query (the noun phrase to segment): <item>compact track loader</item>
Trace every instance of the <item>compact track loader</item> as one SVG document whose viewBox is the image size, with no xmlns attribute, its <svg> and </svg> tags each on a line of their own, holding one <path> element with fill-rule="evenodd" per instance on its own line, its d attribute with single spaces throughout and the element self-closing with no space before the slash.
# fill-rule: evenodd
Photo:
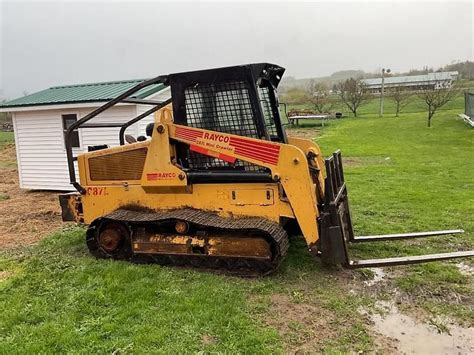
<svg viewBox="0 0 474 355">
<path fill-rule="evenodd" d="M 366 260 L 350 260 L 347 243 L 411 238 L 464 232 L 459 230 L 361 237 L 354 237 L 340 151 L 324 160 L 318 146 L 310 140 L 286 136 L 280 117 L 276 90 L 285 69 L 273 64 L 262 63 L 166 75 L 142 82 L 70 126 L 65 141 L 71 182 L 78 192 L 59 196 L 64 220 L 88 224 L 86 243 L 91 253 L 96 257 L 216 269 L 243 275 L 265 275 L 275 270 L 287 252 L 289 243 L 286 226 L 295 225 L 305 239 L 310 252 L 322 258 L 323 262 L 351 268 L 405 264 L 472 256 L 474 251 L 461 251 L 441 254 Z M 77 129 L 93 129 L 103 127 L 120 127 L 118 147 L 97 146 L 89 147 L 89 152 L 74 157 L 71 142 L 72 132 Z M 88 122 L 103 111 L 119 103 L 134 103 L 150 105 L 149 110 L 125 123 Z M 125 132 L 128 127 L 155 112 L 155 121 L 147 130 L 149 138 L 141 137 L 136 142 L 125 144 Z M 171 88 L 171 98 L 166 103 L 139 99 L 137 93 L 157 83 Z M 76 182 L 76 168 L 79 172 L 80 182 Z"/>
</svg>

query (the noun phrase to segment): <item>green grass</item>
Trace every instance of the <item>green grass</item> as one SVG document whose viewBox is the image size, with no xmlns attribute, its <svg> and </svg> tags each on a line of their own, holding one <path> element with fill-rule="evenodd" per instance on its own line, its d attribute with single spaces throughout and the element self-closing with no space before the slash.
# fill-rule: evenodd
<svg viewBox="0 0 474 355">
<path fill-rule="evenodd" d="M 257 323 L 251 321 L 244 306 L 247 284 L 246 280 L 234 279 L 203 273 L 153 266 L 136 266 L 124 262 L 98 261 L 90 257 L 85 250 L 83 242 L 84 229 L 75 229 L 54 236 L 27 254 L 11 255 L 5 266 L 15 274 L 3 283 L 0 296 L 2 307 L 2 334 L 0 353 L 8 353 L 14 350 L 19 353 L 67 352 L 77 350 L 88 353 L 121 351 L 148 352 L 158 349 L 163 352 L 197 351 L 201 349 L 211 350 L 255 352 L 276 349 L 280 346 L 275 332 L 270 329 L 259 328 Z M 205 334 L 215 337 L 220 345 L 204 346 L 201 340 Z"/>
<path fill-rule="evenodd" d="M 14 144 L 14 133 L 12 132 L 6 132 L 0 131 L 0 154 L 4 147 Z M 17 166 L 16 161 L 0 155 L 0 170 L 5 169 L 9 169 L 14 168 Z M 1 201 L 8 198 L 8 195 L 0 193 L 0 201 Z"/>
<path fill-rule="evenodd" d="M 0 201 L 4 201 L 9 199 L 9 195 L 4 193 L 0 193 Z"/>
<path fill-rule="evenodd" d="M 14 141 L 14 133 L 12 132 L 6 132 L 0 131 L 0 148 L 1 148 L 6 144 L 15 142 Z"/>
<path fill-rule="evenodd" d="M 367 258 L 430 253 L 474 249 L 474 221 L 470 217 L 474 212 L 473 178 L 474 164 L 472 157 L 474 150 L 472 129 L 456 117 L 460 109 L 443 109 L 433 118 L 434 128 L 427 128 L 425 112 L 405 113 L 398 117 L 386 117 L 381 119 L 375 114 L 366 114 L 361 117 L 331 122 L 332 126 L 318 141 L 326 155 L 339 148 L 348 162 L 345 167 L 346 179 L 349 191 L 354 226 L 357 235 L 378 234 L 447 229 L 464 229 L 466 233 L 456 236 L 432 238 L 409 242 L 393 242 L 358 246 L 351 249 L 354 255 Z M 412 297 L 414 302 L 429 312 L 438 311 L 474 326 L 474 310 L 470 307 L 459 303 L 458 299 L 469 299 L 473 298 L 472 280 L 465 276 L 453 265 L 445 263 L 434 263 L 404 268 L 404 272 L 394 278 L 395 285 Z"/>
<path fill-rule="evenodd" d="M 35 353 L 80 351 L 89 353 L 134 352 L 180 352 L 207 351 L 255 353 L 260 352 L 281 352 L 284 343 L 273 328 L 265 326 L 262 320 L 270 310 L 270 302 L 263 300 L 253 303 L 249 299 L 264 298 L 274 293 L 293 295 L 292 302 L 311 302 L 330 312 L 337 334 L 334 339 L 325 339 L 328 349 L 345 350 L 354 349 L 367 350 L 371 343 L 362 320 L 347 322 L 346 318 L 357 318 L 357 306 L 369 301 L 352 295 L 342 294 L 333 274 L 319 269 L 305 251 L 301 240 L 297 248 L 293 248 L 281 272 L 271 278 L 257 279 L 243 279 L 195 271 L 149 265 L 135 265 L 124 262 L 96 260 L 85 251 L 83 228 L 73 228 L 56 234 L 45 240 L 37 247 L 3 253 L 0 270 L 7 273 L 6 279 L 0 283 L 1 324 L 0 353 Z M 293 327 L 286 340 L 299 334 Z M 209 344 L 204 341 L 206 336 L 215 340 Z M 305 283 L 298 281 L 306 274 Z M 308 314 L 315 318 L 319 314 Z"/>
<path fill-rule="evenodd" d="M 398 118 L 393 117 L 381 119 L 368 116 L 364 118 L 343 120 L 331 122 L 332 127 L 317 141 L 326 155 L 337 149 L 341 149 L 344 158 L 355 161 L 345 166 L 357 233 L 375 233 L 443 228 L 444 229 L 463 228 L 472 233 L 474 225 L 470 218 L 464 218 L 474 212 L 472 173 L 474 166 L 471 156 L 473 152 L 472 130 L 456 117 L 456 110 L 441 111 L 435 118 L 437 126 L 427 129 L 424 120 L 424 113 L 406 114 Z"/>
<path fill-rule="evenodd" d="M 92 353 L 199 352 L 281 353 L 308 346 L 307 350 L 330 352 L 366 352 L 374 349 L 369 322 L 356 311 L 361 307 L 370 307 L 377 298 L 386 298 L 396 286 L 410 307 L 420 308 L 430 315 L 447 315 L 472 326 L 474 317 L 470 301 L 473 297 L 472 278 L 461 274 L 453 263 L 438 263 L 398 268 L 388 289 L 369 295 L 360 282 L 372 272 L 349 272 L 322 268 L 308 253 L 301 238 L 293 239 L 288 256 L 276 274 L 262 279 L 246 279 L 155 265 L 134 265 L 123 262 L 96 260 L 88 254 L 84 241 L 84 229 L 68 228 L 49 237 L 37 246 L 1 252 L 0 257 L 0 353 L 30 353 L 73 352 Z M 367 234 L 459 228 L 467 230 L 463 236 L 437 238 L 405 244 L 398 242 L 352 248 L 351 252 L 359 258 L 473 248 L 474 225 L 471 217 L 474 213 L 472 171 L 473 131 L 455 116 L 462 110 L 461 101 L 434 116 L 432 128 L 426 128 L 426 117 L 415 101 L 398 119 L 389 114 L 383 119 L 378 119 L 374 102 L 361 111 L 361 117 L 330 121 L 317 140 L 326 156 L 340 147 L 346 160 L 345 170 L 356 234 Z M 280 306 L 272 300 L 279 294 L 288 304 Z M 293 314 L 308 314 L 304 319 L 292 318 Z"/>
</svg>

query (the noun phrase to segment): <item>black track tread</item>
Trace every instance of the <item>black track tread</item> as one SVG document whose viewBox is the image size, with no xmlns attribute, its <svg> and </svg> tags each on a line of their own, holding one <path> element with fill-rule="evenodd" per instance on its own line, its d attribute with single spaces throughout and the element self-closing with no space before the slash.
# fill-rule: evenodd
<svg viewBox="0 0 474 355">
<path fill-rule="evenodd" d="M 247 217 L 226 218 L 212 212 L 187 208 L 168 211 L 139 211 L 124 209 L 119 209 L 99 219 L 119 221 L 128 225 L 132 230 L 134 225 L 141 225 L 149 223 L 164 222 L 170 220 L 183 220 L 203 228 L 215 229 L 223 231 L 260 231 L 267 235 L 276 251 L 272 261 L 266 261 L 234 257 L 204 256 L 195 255 L 183 256 L 148 254 L 135 254 L 131 261 L 140 262 L 156 262 L 160 264 L 192 267 L 197 268 L 212 269 L 242 276 L 262 276 L 275 271 L 288 250 L 289 244 L 288 236 L 285 230 L 277 223 L 263 218 Z M 94 234 L 92 231 L 89 235 Z"/>
</svg>

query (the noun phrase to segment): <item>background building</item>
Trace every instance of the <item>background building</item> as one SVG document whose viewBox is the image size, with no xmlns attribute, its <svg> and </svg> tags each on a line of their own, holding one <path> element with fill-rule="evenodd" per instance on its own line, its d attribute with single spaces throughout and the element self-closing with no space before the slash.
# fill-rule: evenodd
<svg viewBox="0 0 474 355">
<path fill-rule="evenodd" d="M 417 90 L 417 89 L 433 87 L 436 89 L 443 88 L 447 88 L 451 87 L 453 81 L 457 80 L 458 75 L 458 71 L 451 71 L 449 72 L 435 72 L 422 75 L 387 77 L 384 78 L 384 85 L 385 89 L 397 86 L 401 86 L 411 90 Z M 382 78 L 375 78 L 371 79 L 364 79 L 363 81 L 371 92 L 378 92 L 381 90 Z"/>
<path fill-rule="evenodd" d="M 69 182 L 68 170 L 64 138 L 65 130 L 74 122 L 80 119 L 107 101 L 116 97 L 143 80 L 120 81 L 53 87 L 33 94 L 0 104 L 0 112 L 9 112 L 12 116 L 16 148 L 20 187 L 26 189 L 34 189 L 68 191 L 73 189 Z M 74 155 L 87 151 L 89 146 L 105 144 L 110 146 L 119 145 L 119 128 L 108 128 L 78 129 L 73 138 L 73 151 Z M 152 107 L 141 104 L 121 103 L 104 112 L 89 122 L 125 123 Z M 162 102 L 169 98 L 170 94 L 169 89 L 159 84 L 144 89 L 136 93 L 132 98 L 152 100 Z M 134 136 L 145 135 L 145 126 L 154 119 L 152 114 L 127 129 L 126 133 Z"/>
</svg>

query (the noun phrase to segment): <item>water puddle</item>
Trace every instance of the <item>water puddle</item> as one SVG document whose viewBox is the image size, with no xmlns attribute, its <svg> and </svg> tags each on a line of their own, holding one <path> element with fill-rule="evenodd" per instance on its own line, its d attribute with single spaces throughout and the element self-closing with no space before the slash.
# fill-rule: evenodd
<svg viewBox="0 0 474 355">
<path fill-rule="evenodd" d="M 376 302 L 376 307 L 383 310 L 383 315 L 377 314 L 370 315 L 374 324 L 375 330 L 382 335 L 395 339 L 398 343 L 398 351 L 405 354 L 428 354 L 432 355 L 443 354 L 474 354 L 474 328 L 463 328 L 449 323 L 444 320 L 438 319 L 429 324 L 421 323 L 409 316 L 400 313 L 398 309 L 394 303 L 383 301 Z"/>
<path fill-rule="evenodd" d="M 371 270 L 373 274 L 373 278 L 370 280 L 368 280 L 364 281 L 364 285 L 368 286 L 372 286 L 382 281 L 383 281 L 386 276 L 386 275 L 385 271 L 381 268 L 372 268 L 368 269 Z"/>
</svg>

